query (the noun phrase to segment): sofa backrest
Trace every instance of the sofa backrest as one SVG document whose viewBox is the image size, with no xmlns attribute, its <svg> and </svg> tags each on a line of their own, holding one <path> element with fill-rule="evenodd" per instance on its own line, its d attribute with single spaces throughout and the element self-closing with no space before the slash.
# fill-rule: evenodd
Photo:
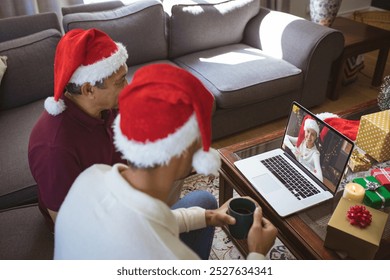
<svg viewBox="0 0 390 280">
<path fill-rule="evenodd" d="M 5 110 L 24 105 L 40 99 L 44 98 L 53 94 L 54 82 L 54 59 L 56 47 L 62 35 L 57 29 L 49 29 L 19 38 L 0 43 L 0 56 L 7 56 L 7 68 L 0 85 L 0 110 Z"/>
<path fill-rule="evenodd" d="M 13 108 L 27 104 L 44 98 L 53 94 L 54 80 L 54 58 L 56 47 L 62 36 L 61 28 L 56 13 L 43 13 L 34 15 L 22 16 L 0 19 L 0 56 L 7 56 L 7 68 L 1 81 L 0 86 L 0 110 L 4 110 Z"/>
<path fill-rule="evenodd" d="M 249 20 L 255 16 L 260 10 L 260 0 L 210 0 L 206 1 L 198 0 L 187 0 L 183 1 L 175 0 L 163 0 L 164 9 L 169 16 L 168 28 L 169 40 L 169 57 L 174 58 L 186 54 L 194 52 L 241 42 L 244 32 L 245 27 Z"/>
<path fill-rule="evenodd" d="M 87 4 L 83 4 L 75 5 L 64 7 L 61 8 L 62 15 L 70 14 L 72 13 L 93 12 L 104 11 L 112 9 L 115 9 L 124 6 L 123 2 L 118 0 L 119 1 L 112 1 L 102 2 Z"/>
<path fill-rule="evenodd" d="M 73 29 L 79 28 L 83 29 L 96 28 L 101 30 L 108 34 L 114 40 L 124 44 L 129 54 L 127 65 L 131 66 L 152 61 L 164 59 L 168 58 L 168 48 L 166 36 L 166 19 L 161 2 L 157 0 L 146 0 L 144 1 L 137 1 L 120 8 L 108 11 L 88 13 L 75 13 L 65 15 L 63 19 L 63 27 L 66 32 Z"/>
<path fill-rule="evenodd" d="M 38 14 L 22 16 L 13 17 L 2 19 L 0 19 L 0 42 L 2 42 L 18 38 L 49 29 L 55 29 L 61 32 L 61 27 L 58 18 L 57 13 L 52 12 Z"/>
</svg>

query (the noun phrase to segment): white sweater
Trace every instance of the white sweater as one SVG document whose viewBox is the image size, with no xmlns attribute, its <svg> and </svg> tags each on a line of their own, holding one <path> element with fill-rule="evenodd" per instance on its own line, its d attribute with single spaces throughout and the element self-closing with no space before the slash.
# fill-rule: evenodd
<svg viewBox="0 0 390 280">
<path fill-rule="evenodd" d="M 163 202 L 133 188 L 120 174 L 118 168 L 127 166 L 118 163 L 112 167 L 107 165 L 99 164 L 91 167 L 86 170 L 76 179 L 58 213 L 55 226 L 55 246 L 54 259 L 200 259 L 197 255 L 179 239 L 179 233 L 206 227 L 205 210 L 198 207 L 184 208 L 172 210 Z M 250 254 L 249 258 L 260 259 L 265 257 L 260 254 Z"/>
</svg>

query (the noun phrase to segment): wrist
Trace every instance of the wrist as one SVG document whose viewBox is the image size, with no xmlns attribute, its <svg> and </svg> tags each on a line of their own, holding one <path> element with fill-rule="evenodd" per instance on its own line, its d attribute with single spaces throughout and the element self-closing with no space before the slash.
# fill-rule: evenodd
<svg viewBox="0 0 390 280">
<path fill-rule="evenodd" d="M 213 217 L 214 211 L 212 210 L 205 210 L 205 215 L 206 225 L 209 226 L 211 225 L 212 215 Z"/>
</svg>

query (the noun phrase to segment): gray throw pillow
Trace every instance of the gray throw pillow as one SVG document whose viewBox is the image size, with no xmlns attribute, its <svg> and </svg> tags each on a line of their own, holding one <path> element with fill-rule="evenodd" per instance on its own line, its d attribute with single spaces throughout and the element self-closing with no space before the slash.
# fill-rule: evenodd
<svg viewBox="0 0 390 280">
<path fill-rule="evenodd" d="M 97 28 L 108 34 L 114 41 L 121 42 L 127 49 L 129 56 L 127 63 L 128 67 L 157 60 L 165 60 L 168 56 L 168 48 L 166 36 L 166 19 L 161 2 L 157 0 L 145 0 L 143 1 L 137 1 L 123 7 L 109 11 L 86 13 L 78 13 L 68 14 L 63 17 L 63 25 L 65 32 L 79 28 L 84 29 Z"/>
<path fill-rule="evenodd" d="M 201 1 L 194 1 L 164 0 L 163 4 L 166 12 L 170 15 L 169 22 L 169 56 L 175 58 L 182 55 L 199 51 L 241 42 L 245 28 L 249 20 L 259 13 L 260 5 L 260 1 L 256 0 L 237 0 L 223 1 L 219 0 Z"/>
</svg>

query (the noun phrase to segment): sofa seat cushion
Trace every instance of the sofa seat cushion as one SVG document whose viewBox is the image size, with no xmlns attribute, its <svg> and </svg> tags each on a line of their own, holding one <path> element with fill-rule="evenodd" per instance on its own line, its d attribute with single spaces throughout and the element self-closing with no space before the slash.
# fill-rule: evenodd
<svg viewBox="0 0 390 280">
<path fill-rule="evenodd" d="M 101 30 L 108 34 L 114 41 L 121 42 L 127 49 L 129 56 L 126 64 L 130 66 L 157 60 L 168 58 L 168 45 L 166 35 L 166 17 L 161 2 L 157 0 L 146 0 L 144 1 L 135 1 L 130 4 L 120 8 L 108 11 L 88 13 L 76 13 L 68 14 L 63 17 L 63 27 L 66 32 L 70 30 L 79 28 L 83 29 L 96 28 Z"/>
<path fill-rule="evenodd" d="M 175 57 L 194 52 L 241 42 L 244 35 L 245 28 L 250 19 L 254 17 L 259 12 L 260 6 L 260 1 L 256 0 L 212 0 L 208 1 L 186 0 L 163 0 L 164 10 L 170 15 L 169 24 L 169 53 L 170 57 Z"/>
<path fill-rule="evenodd" d="M 0 85 L 0 110 L 5 110 L 24 105 L 48 96 L 53 95 L 54 81 L 54 71 L 53 66 L 56 47 L 62 35 L 57 29 L 49 29 L 34 34 L 0 43 L 0 56 L 7 56 L 7 70 Z"/>
<path fill-rule="evenodd" d="M 136 71 L 144 66 L 152 64 L 169 64 L 174 66 L 178 66 L 170 60 L 156 60 L 156 61 L 140 64 L 128 67 L 128 72 L 126 76 L 126 80 L 127 80 L 129 84 L 131 82 L 134 75 Z"/>
<path fill-rule="evenodd" d="M 0 203 L 0 209 L 12 207 L 24 202 L 37 201 L 37 190 L 36 183 L 30 172 L 28 160 L 28 144 L 30 133 L 37 120 L 44 109 L 43 105 L 44 99 L 32 103 L 21 107 L 3 111 L 0 112 L 0 131 L 4 132 L 0 139 Z"/>
<path fill-rule="evenodd" d="M 218 108 L 232 108 L 263 101 L 301 88 L 303 81 L 302 71 L 293 65 L 281 59 L 274 58 L 263 53 L 261 50 L 253 48 L 243 44 L 236 44 L 212 49 L 191 54 L 177 58 L 173 61 L 197 76 L 214 95 Z"/>
<path fill-rule="evenodd" d="M 54 236 L 50 231 L 37 205 L 35 204 L 22 207 L 10 209 L 9 210 L 0 212 L 0 223 L 1 227 L 0 234 L 0 259 L 5 260 L 49 260 L 53 258 L 54 244 Z"/>
</svg>

